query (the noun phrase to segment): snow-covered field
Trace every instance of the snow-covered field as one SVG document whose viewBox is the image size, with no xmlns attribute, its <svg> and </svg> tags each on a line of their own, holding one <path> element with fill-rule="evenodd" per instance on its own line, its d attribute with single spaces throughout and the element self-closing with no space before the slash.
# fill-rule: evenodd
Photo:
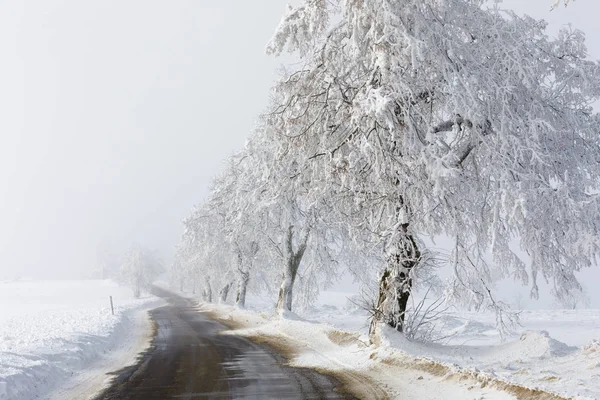
<svg viewBox="0 0 600 400">
<path fill-rule="evenodd" d="M 58 398 L 84 398 L 81 392 L 76 395 L 69 394 L 75 384 L 87 386 L 91 391 L 104 383 L 104 376 L 100 373 L 114 364 L 109 361 L 116 357 L 120 363 L 128 359 L 133 359 L 144 343 L 140 342 L 140 331 L 147 322 L 146 311 L 162 302 L 151 295 L 134 300 L 131 290 L 109 281 L 99 280 L 83 281 L 24 281 L 0 283 L 0 399 L 43 399 L 55 397 L 58 391 Z M 109 296 L 113 296 L 115 315 L 111 314 Z M 90 371 L 94 371 L 95 379 L 91 378 Z"/>
<path fill-rule="evenodd" d="M 404 398 L 402 386 L 409 382 L 411 391 L 422 399 L 475 398 L 554 398 L 535 391 L 539 390 L 574 399 L 600 399 L 600 340 L 600 310 L 550 310 L 522 311 L 521 326 L 516 327 L 514 333 L 503 340 L 494 327 L 494 315 L 458 312 L 449 313 L 439 320 L 440 328 L 452 336 L 441 342 L 427 344 L 407 341 L 390 329 L 384 329 L 382 344 L 378 346 L 366 346 L 367 338 L 366 314 L 350 300 L 350 294 L 335 292 L 324 292 L 316 305 L 309 310 L 299 311 L 300 322 L 289 319 L 280 320 L 271 310 L 273 306 L 263 299 L 252 298 L 248 301 L 250 312 L 242 312 L 217 306 L 205 306 L 246 324 L 250 328 L 237 332 L 248 336 L 275 335 L 304 339 L 307 347 L 315 347 L 315 352 L 298 355 L 292 362 L 297 365 L 335 369 L 335 365 L 361 371 L 379 382 L 393 397 Z M 402 370 L 404 382 L 389 376 L 391 365 Z M 444 391 L 433 394 L 427 391 L 428 384 Z M 534 389 L 524 396 L 518 393 L 520 387 Z M 495 391 L 482 393 L 491 387 L 502 391 L 499 397 Z M 467 398 L 464 391 L 468 385 Z M 436 372 L 428 374 L 424 370 Z"/>
</svg>

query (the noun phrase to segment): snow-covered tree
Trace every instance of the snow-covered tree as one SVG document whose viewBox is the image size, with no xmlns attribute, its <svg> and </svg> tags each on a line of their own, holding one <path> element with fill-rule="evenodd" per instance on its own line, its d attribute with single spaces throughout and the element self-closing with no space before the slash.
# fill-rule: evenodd
<svg viewBox="0 0 600 400">
<path fill-rule="evenodd" d="M 199 270 L 199 265 L 200 249 L 197 249 L 189 243 L 189 236 L 184 235 L 181 242 L 176 248 L 173 262 L 170 268 L 171 283 L 173 287 L 181 291 L 188 291 L 195 294 L 204 281 L 202 275 Z"/>
<path fill-rule="evenodd" d="M 572 291 L 567 295 L 558 296 L 556 299 L 556 304 L 559 308 L 563 309 L 567 309 L 574 310 L 580 307 L 585 308 L 590 307 L 590 299 L 585 289 L 586 288 L 581 287 Z"/>
<path fill-rule="evenodd" d="M 185 286 L 186 276 L 181 258 L 176 252 L 175 258 L 169 269 L 169 275 L 170 283 L 171 287 L 178 290 L 182 292 L 185 290 Z"/>
<path fill-rule="evenodd" d="M 155 251 L 150 250 L 138 244 L 133 244 L 123 259 L 120 271 L 122 280 L 132 288 L 136 298 L 140 297 L 142 291 L 150 289 L 152 283 L 163 271 L 163 266 L 162 262 Z"/>
<path fill-rule="evenodd" d="M 302 166 L 306 155 L 290 141 L 280 139 L 284 138 L 276 125 L 270 125 L 268 121 L 271 117 L 267 114 L 256 131 L 249 139 L 245 149 L 245 190 L 237 197 L 246 201 L 242 215 L 252 216 L 252 222 L 242 225 L 252 232 L 247 236 L 258 238 L 263 259 L 270 259 L 270 274 L 279 273 L 282 278 L 278 296 L 277 308 L 279 312 L 292 311 L 295 286 L 299 293 L 309 304 L 322 287 L 334 282 L 344 249 L 343 230 L 334 224 L 330 224 L 327 216 L 331 209 L 325 197 L 314 197 L 312 187 L 327 183 L 308 171 Z M 358 262 L 359 257 L 352 258 L 348 256 L 347 260 Z"/>
<path fill-rule="evenodd" d="M 557 297 L 580 289 L 574 272 L 592 265 L 598 254 L 599 202 L 597 192 L 600 161 L 599 120 L 591 105 L 600 96 L 600 67 L 588 60 L 582 32 L 564 29 L 555 40 L 545 36 L 546 23 L 499 9 L 497 3 L 489 10 L 484 0 L 350 0 L 334 2 L 307 0 L 300 6 L 288 10 L 268 47 L 268 52 L 297 51 L 305 66 L 281 80 L 275 88 L 280 105 L 268 117 L 269 126 L 280 135 L 280 141 L 305 157 L 292 168 L 304 173 L 305 195 L 314 205 L 324 198 L 335 208 L 338 221 L 346 223 L 357 245 L 369 250 L 379 247 L 384 265 L 379 286 L 378 319 L 402 331 L 406 306 L 425 251 L 418 235 L 446 235 L 455 242 L 450 259 L 454 274 L 447 288 L 447 297 L 501 312 L 504 306 L 494 297 L 492 280 L 510 276 L 531 287 L 531 296 L 537 297 L 537 277 L 552 281 Z M 515 237 L 532 260 L 528 266 L 508 246 Z"/>
<path fill-rule="evenodd" d="M 220 239 L 220 243 L 214 243 L 214 247 L 219 246 L 221 251 L 226 248 L 226 257 L 230 260 L 229 269 L 237 280 L 235 302 L 236 306 L 243 308 L 245 307 L 247 289 L 250 282 L 255 259 L 260 248 L 260 239 L 256 237 L 256 232 L 249 228 L 256 224 L 256 213 L 251 209 L 247 209 L 252 206 L 247 197 L 247 187 L 253 183 L 245 181 L 249 173 L 244 169 L 251 167 L 248 164 L 249 157 L 242 153 L 229 158 L 229 163 L 224 172 L 215 179 L 211 196 L 206 206 L 216 222 L 212 232 L 218 231 L 217 235 Z M 226 295 L 236 282 L 230 281 L 221 291 Z"/>
<path fill-rule="evenodd" d="M 183 221 L 185 229 L 178 247 L 176 259 L 184 266 L 188 279 L 192 279 L 196 282 L 201 283 L 201 290 L 205 301 L 212 302 L 217 291 L 227 287 L 227 295 L 232 282 L 232 276 L 228 259 L 227 245 L 224 241 L 219 223 L 215 215 L 211 214 L 207 207 L 204 205 L 194 209 L 190 215 Z"/>
<path fill-rule="evenodd" d="M 221 300 L 226 297 L 234 284 L 232 275 L 237 283 L 236 304 L 244 308 L 248 285 L 252 283 L 255 289 L 270 291 L 276 285 L 274 281 L 282 279 L 278 297 L 278 308 L 280 312 L 291 311 L 295 286 L 304 305 L 314 299 L 320 288 L 334 281 L 344 243 L 339 234 L 341 230 L 326 224 L 323 217 L 328 211 L 324 199 L 317 200 L 309 197 L 311 186 L 317 182 L 298 168 L 302 156 L 267 125 L 263 121 L 261 126 L 251 135 L 244 149 L 229 159 L 226 169 L 214 179 L 210 197 L 184 221 L 186 229 L 181 247 L 189 251 L 203 254 L 196 264 L 203 275 L 222 280 L 220 287 Z M 361 257 L 347 257 L 357 262 Z"/>
</svg>

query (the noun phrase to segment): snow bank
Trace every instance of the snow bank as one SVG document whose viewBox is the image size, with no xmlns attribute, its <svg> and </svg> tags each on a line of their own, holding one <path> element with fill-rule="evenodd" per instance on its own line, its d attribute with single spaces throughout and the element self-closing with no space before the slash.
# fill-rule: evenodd
<svg viewBox="0 0 600 400">
<path fill-rule="evenodd" d="M 109 281 L 64 281 L 0 283 L 0 400 L 49 398 L 51 391 L 87 369 L 93 367 L 97 361 L 115 349 L 124 345 L 124 340 L 130 336 L 136 312 L 158 305 L 161 301 L 152 296 L 134 300 L 130 290 Z M 115 315 L 111 315 L 109 296 L 113 296 Z"/>
<path fill-rule="evenodd" d="M 562 357 L 574 352 L 578 349 L 578 348 L 569 346 L 550 337 L 549 333 L 546 331 L 528 331 L 521 334 L 521 336 L 518 342 L 513 342 L 510 347 L 515 359 L 523 358 L 528 359 L 538 358 L 541 359 L 550 359 L 554 357 Z"/>
<path fill-rule="evenodd" d="M 600 310 L 526 310 L 520 313 L 520 326 L 516 327 L 514 334 L 503 341 L 495 327 L 495 314 L 456 312 L 442 316 L 438 322 L 438 330 L 450 336 L 442 343 L 426 343 L 410 342 L 392 330 L 384 330 L 383 343 L 385 347 L 401 350 L 412 357 L 434 361 L 450 369 L 459 369 L 466 373 L 478 375 L 482 374 L 527 388 L 555 393 L 565 398 L 582 399 L 600 399 Z M 366 313 L 351 308 L 351 296 L 337 293 L 325 293 L 318 306 L 299 314 L 311 320 L 329 324 L 339 329 L 360 335 L 366 340 Z M 344 297 L 349 303 L 343 302 Z"/>
</svg>

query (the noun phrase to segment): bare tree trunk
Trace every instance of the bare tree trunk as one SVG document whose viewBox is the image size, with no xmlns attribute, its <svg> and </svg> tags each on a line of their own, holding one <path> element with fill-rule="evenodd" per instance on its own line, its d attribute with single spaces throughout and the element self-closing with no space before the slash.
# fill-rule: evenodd
<svg viewBox="0 0 600 400">
<path fill-rule="evenodd" d="M 283 276 L 283 281 L 280 288 L 278 301 L 277 308 L 279 312 L 288 311 L 292 311 L 293 287 L 294 286 L 297 273 L 297 266 L 292 263 L 288 260 L 286 267 L 286 270 Z"/>
<path fill-rule="evenodd" d="M 222 287 L 219 293 L 219 302 L 222 303 L 226 303 L 226 302 L 229 292 L 230 289 L 233 284 L 233 282 L 229 282 Z"/>
<path fill-rule="evenodd" d="M 213 302 L 213 297 L 212 288 L 209 281 L 207 288 L 207 301 L 211 303 Z"/>
<path fill-rule="evenodd" d="M 245 308 L 247 288 L 250 278 L 250 271 L 254 262 L 254 259 L 259 250 L 258 242 L 252 241 L 247 256 L 246 262 L 247 266 L 244 269 L 244 254 L 240 246 L 236 243 L 237 250 L 238 272 L 239 273 L 238 284 L 236 299 L 236 306 L 240 308 Z"/>
<path fill-rule="evenodd" d="M 138 273 L 137 273 L 135 278 L 134 289 L 134 297 L 136 298 L 140 298 L 141 296 L 141 275 Z"/>
<path fill-rule="evenodd" d="M 404 332 L 405 315 L 412 288 L 411 270 L 417 265 L 420 260 L 421 255 L 414 237 L 408 233 L 408 224 L 403 224 L 400 231 L 393 239 L 393 243 L 387 248 L 386 252 L 387 266 L 380 279 L 378 299 L 369 331 L 370 335 L 374 334 L 377 322 L 383 322 L 394 328 L 400 332 Z"/>
<path fill-rule="evenodd" d="M 285 254 L 286 258 L 282 284 L 280 288 L 277 309 L 279 313 L 286 311 L 292 311 L 293 288 L 301 261 L 307 246 L 310 230 L 305 231 L 301 239 L 297 250 L 294 252 L 293 245 L 293 226 L 290 226 L 286 235 L 286 245 Z"/>
<path fill-rule="evenodd" d="M 203 297 L 206 302 L 212 303 L 212 288 L 210 282 L 210 275 L 206 280 L 206 287 L 203 291 Z"/>
<path fill-rule="evenodd" d="M 238 285 L 236 299 L 236 306 L 240 308 L 245 308 L 245 306 L 247 287 L 250 279 L 250 275 L 248 271 L 244 271 L 240 270 L 239 272 L 240 276 L 238 281 Z"/>
</svg>

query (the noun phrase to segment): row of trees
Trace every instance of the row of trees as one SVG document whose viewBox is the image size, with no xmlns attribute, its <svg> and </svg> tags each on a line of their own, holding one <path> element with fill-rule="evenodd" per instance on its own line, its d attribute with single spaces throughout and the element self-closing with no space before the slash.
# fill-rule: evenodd
<svg viewBox="0 0 600 400">
<path fill-rule="evenodd" d="M 99 252 L 98 256 L 103 279 L 112 279 L 130 287 L 133 291 L 134 297 L 139 298 L 143 291 L 149 291 L 154 280 L 165 271 L 162 261 L 156 251 L 147 248 L 135 242 L 121 258 L 105 249 Z"/>
<path fill-rule="evenodd" d="M 322 287 L 332 283 L 341 265 L 361 281 L 370 282 L 374 273 L 378 274 L 373 313 L 375 322 L 384 322 L 403 332 L 409 298 L 416 288 L 436 282 L 436 267 L 441 260 L 452 267 L 452 278 L 443 283 L 445 299 L 496 311 L 501 325 L 504 306 L 494 295 L 494 281 L 509 276 L 531 287 L 531 297 L 538 297 L 538 278 L 552 283 L 554 295 L 561 299 L 582 289 L 574 274 L 582 268 L 592 266 L 598 255 L 600 150 L 599 135 L 600 121 L 592 106 L 600 94 L 600 64 L 587 60 L 583 33 L 565 29 L 553 40 L 545 35 L 546 23 L 486 5 L 484 0 L 399 0 L 345 1 L 305 0 L 303 4 L 287 11 L 267 49 L 269 53 L 295 52 L 303 67 L 285 74 L 275 85 L 270 106 L 241 152 L 231 157 L 224 171 L 215 179 L 210 197 L 187 217 L 172 276 L 200 283 L 206 300 L 213 300 L 213 289 L 218 287 L 223 301 L 232 287 L 237 286 L 236 303 L 243 307 L 247 289 L 272 293 L 279 282 L 277 309 L 282 312 L 292 310 L 292 298 L 310 302 Z M 450 254 L 442 258 L 426 247 L 424 237 L 449 237 L 453 243 Z M 530 260 L 521 260 L 510 245 L 516 239 Z"/>
</svg>

